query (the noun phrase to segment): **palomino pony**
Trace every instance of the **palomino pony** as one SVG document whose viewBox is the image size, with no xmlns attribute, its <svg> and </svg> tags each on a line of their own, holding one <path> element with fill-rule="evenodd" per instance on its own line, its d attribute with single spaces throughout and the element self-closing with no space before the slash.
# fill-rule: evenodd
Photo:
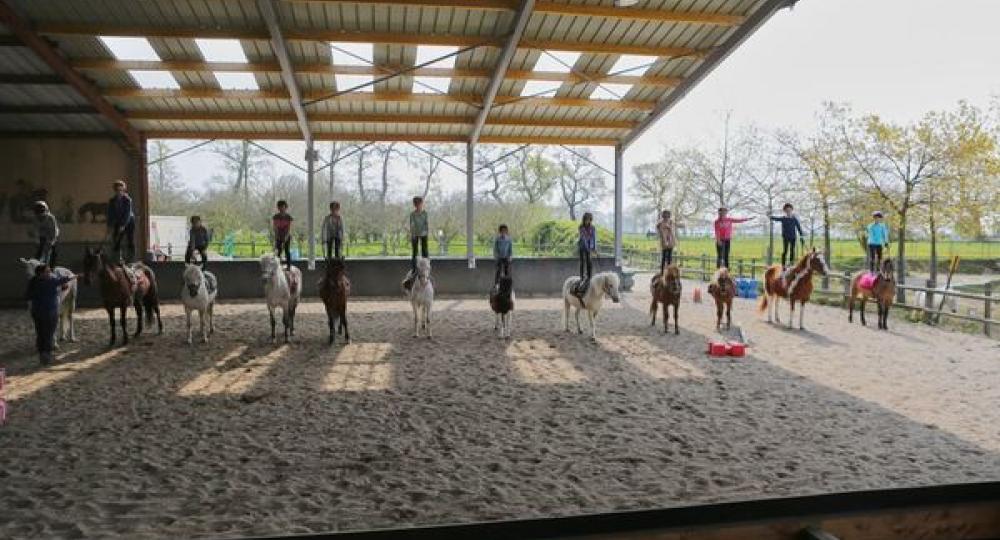
<svg viewBox="0 0 1000 540">
<path fill-rule="evenodd" d="M 87 247 L 84 260 L 84 281 L 89 285 L 96 281 L 99 285 L 104 307 L 108 315 L 110 328 L 110 341 L 109 346 L 113 347 L 116 342 L 115 308 L 120 311 L 120 323 L 123 334 L 123 345 L 128 343 L 127 320 L 127 308 L 131 303 L 135 308 L 137 320 L 137 327 L 134 337 L 141 335 L 144 317 L 146 324 L 152 325 L 154 313 L 158 327 L 158 333 L 162 334 L 163 325 L 160 314 L 157 283 L 152 269 L 141 263 L 136 263 L 128 269 L 121 265 L 110 262 L 101 248 L 93 249 Z M 135 278 L 129 277 L 130 270 Z"/>
<path fill-rule="evenodd" d="M 736 289 L 735 282 L 726 267 L 721 267 L 716 272 L 712 280 L 707 289 L 708 293 L 714 298 L 716 306 L 717 318 L 717 330 L 721 330 L 721 322 L 723 313 L 725 310 L 726 320 L 726 330 L 731 329 L 731 313 L 733 300 L 736 295 Z"/>
<path fill-rule="evenodd" d="M 56 334 L 55 339 L 56 345 L 60 339 L 72 342 L 76 341 L 75 329 L 73 317 L 75 310 L 78 291 L 76 280 L 72 280 L 63 286 L 59 293 L 59 330 Z M 20 262 L 24 265 L 29 279 L 35 275 L 35 269 L 43 263 L 36 259 L 27 259 L 21 258 Z M 72 271 L 63 267 L 56 267 L 51 269 L 56 277 L 68 277 L 73 275 Z"/>
<path fill-rule="evenodd" d="M 432 339 L 431 320 L 431 312 L 434 296 L 434 290 L 430 275 L 431 267 L 429 258 L 418 258 L 417 263 L 417 272 L 409 291 L 409 297 L 414 316 L 414 337 L 419 339 L 421 329 L 426 330 L 427 338 Z"/>
<path fill-rule="evenodd" d="M 336 258 L 327 261 L 324 277 L 318 282 L 319 294 L 324 304 L 328 320 L 329 336 L 329 345 L 335 344 L 337 334 L 344 334 L 346 343 L 350 343 L 350 338 L 346 313 L 347 299 L 350 293 L 350 281 L 346 275 L 344 259 Z"/>
<path fill-rule="evenodd" d="M 511 337 L 515 296 L 513 288 L 513 280 L 511 276 L 505 274 L 500 277 L 497 285 L 491 288 L 489 297 L 490 305 L 496 317 L 494 331 L 499 330 L 500 338 Z"/>
<path fill-rule="evenodd" d="M 271 335 L 272 343 L 276 341 L 276 330 L 275 309 L 281 309 L 285 343 L 289 342 L 290 336 L 294 336 L 294 319 L 301 292 L 302 275 L 300 270 L 294 266 L 289 269 L 283 269 L 280 261 L 274 253 L 266 253 L 261 258 L 261 274 L 265 292 L 265 298 L 270 317 Z"/>
<path fill-rule="evenodd" d="M 806 253 L 797 264 L 782 275 L 782 269 L 780 265 L 773 265 L 766 270 L 764 277 L 765 292 L 760 302 L 759 312 L 768 311 L 768 322 L 772 322 L 772 310 L 774 322 L 781 323 L 778 313 L 778 298 L 786 298 L 790 304 L 788 327 L 792 328 L 796 301 L 800 304 L 799 323 L 799 329 L 804 331 L 804 306 L 809 301 L 813 289 L 812 278 L 813 274 L 828 275 L 829 269 L 822 254 L 813 248 L 810 252 Z"/>
<path fill-rule="evenodd" d="M 882 262 L 878 273 L 873 278 L 865 276 L 869 272 L 863 271 L 854 276 L 851 282 L 851 292 L 848 300 L 849 312 L 849 322 L 853 322 L 854 301 L 860 298 L 860 315 L 862 324 L 866 326 L 865 313 L 866 302 L 870 297 L 875 299 L 878 309 L 878 329 L 887 330 L 887 321 L 889 310 L 892 305 L 896 291 L 895 282 L 893 278 L 895 270 L 892 258 L 886 258 Z M 865 284 L 864 281 L 871 281 Z"/>
<path fill-rule="evenodd" d="M 581 277 L 573 276 L 565 280 L 562 291 L 564 300 L 563 324 L 565 332 L 569 332 L 569 315 L 571 307 L 575 309 L 576 331 L 582 335 L 583 331 L 580 322 L 580 311 L 585 308 L 589 319 L 592 338 L 596 340 L 596 329 L 595 322 L 605 296 L 610 297 L 614 303 L 618 303 L 620 299 L 619 294 L 620 281 L 618 275 L 612 272 L 603 272 L 595 275 L 591 278 L 584 296 L 584 304 L 581 304 L 580 299 L 574 294 L 574 290 L 580 281 Z"/>
<path fill-rule="evenodd" d="M 200 266 L 186 263 L 183 275 L 184 284 L 181 291 L 181 296 L 186 317 L 187 331 L 187 344 L 192 344 L 192 329 L 191 316 L 193 311 L 198 311 L 202 343 L 207 343 L 209 334 L 214 334 L 214 306 L 218 290 L 216 277 L 210 272 L 202 270 Z M 206 332 L 206 317 L 209 326 Z"/>
<path fill-rule="evenodd" d="M 650 286 L 652 298 L 650 308 L 651 326 L 655 326 L 658 303 L 662 303 L 663 309 L 663 316 L 664 332 L 669 334 L 669 306 L 673 306 L 675 335 L 679 333 L 678 310 L 682 292 L 680 269 L 675 265 L 671 264 L 666 267 L 661 275 L 653 276 Z"/>
</svg>

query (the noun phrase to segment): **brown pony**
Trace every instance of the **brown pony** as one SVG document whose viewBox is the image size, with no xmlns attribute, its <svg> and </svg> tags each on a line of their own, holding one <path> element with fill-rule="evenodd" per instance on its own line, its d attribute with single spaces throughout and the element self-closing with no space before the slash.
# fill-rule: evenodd
<svg viewBox="0 0 1000 540">
<path fill-rule="evenodd" d="M 772 322 L 772 310 L 773 312 L 773 322 L 781 323 L 778 313 L 778 298 L 787 298 L 790 304 L 790 311 L 788 327 L 792 328 L 796 301 L 800 304 L 799 328 L 804 330 L 804 306 L 809 300 L 813 291 L 812 276 L 815 272 L 825 276 L 830 271 L 822 254 L 814 248 L 803 256 L 797 264 L 782 275 L 782 267 L 778 265 L 773 265 L 765 271 L 764 284 L 765 292 L 761 299 L 759 308 L 760 312 L 768 311 L 768 322 Z"/>
<path fill-rule="evenodd" d="M 152 269 L 141 263 L 135 264 L 135 285 L 129 278 L 124 267 L 110 262 L 101 248 L 96 249 L 86 248 L 84 262 L 84 283 L 90 285 L 96 280 L 99 284 L 104 307 L 108 315 L 110 328 L 110 341 L 109 346 L 113 347 L 116 342 L 116 330 L 115 309 L 120 310 L 120 321 L 123 337 L 123 346 L 128 344 L 127 319 L 127 308 L 131 303 L 135 308 L 137 320 L 137 327 L 134 337 L 140 336 L 143 329 L 143 314 L 145 310 L 145 322 L 152 325 L 154 313 L 158 326 L 158 333 L 162 333 L 163 326 L 160 314 L 157 285 Z"/>
<path fill-rule="evenodd" d="M 653 276 L 650 286 L 652 298 L 650 308 L 651 326 L 655 326 L 655 322 L 658 305 L 660 302 L 663 307 L 663 314 L 664 332 L 669 334 L 669 306 L 673 306 L 675 334 L 679 334 L 678 310 L 682 292 L 681 275 L 678 267 L 672 264 L 666 267 L 662 274 Z"/>
<path fill-rule="evenodd" d="M 889 310 L 892 305 L 896 290 L 895 283 L 893 277 L 895 271 L 893 262 L 891 258 L 886 258 L 882 263 L 871 290 L 861 287 L 860 280 L 867 272 L 862 270 L 852 278 L 850 296 L 848 300 L 849 312 L 849 322 L 853 322 L 854 301 L 860 298 L 860 315 L 862 324 L 866 326 L 865 313 L 866 302 L 870 297 L 875 299 L 878 309 L 878 329 L 887 330 L 887 321 Z"/>
<path fill-rule="evenodd" d="M 714 298 L 716 304 L 717 318 L 717 329 L 721 329 L 721 323 L 724 307 L 727 321 L 726 328 L 727 330 L 731 328 L 731 312 L 733 300 L 736 295 L 736 289 L 735 282 L 726 267 L 722 267 L 716 271 L 712 281 L 707 288 L 708 293 Z"/>
<path fill-rule="evenodd" d="M 346 314 L 347 299 L 350 293 L 350 282 L 346 274 L 345 264 L 342 258 L 335 258 L 328 261 L 325 268 L 325 274 L 319 283 L 319 292 L 326 310 L 329 330 L 329 344 L 333 345 L 336 340 L 335 335 L 343 333 L 346 343 L 350 343 L 350 339 Z"/>
</svg>

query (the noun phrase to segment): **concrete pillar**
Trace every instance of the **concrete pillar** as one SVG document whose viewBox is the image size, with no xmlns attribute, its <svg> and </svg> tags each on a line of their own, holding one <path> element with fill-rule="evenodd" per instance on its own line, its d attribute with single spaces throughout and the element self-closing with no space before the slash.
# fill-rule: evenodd
<svg viewBox="0 0 1000 540">
<path fill-rule="evenodd" d="M 313 271 L 316 267 L 315 260 L 316 243 L 315 232 L 315 206 L 314 202 L 315 196 L 315 162 L 317 158 L 317 153 L 314 148 L 312 140 L 308 140 L 305 157 L 307 164 L 307 197 L 308 205 L 307 212 L 308 246 L 308 268 Z"/>
<path fill-rule="evenodd" d="M 623 263 L 623 192 L 624 188 L 623 181 L 624 168 L 623 161 L 624 147 L 620 144 L 615 146 L 614 169 L 615 176 L 614 187 L 614 249 L 615 265 L 620 268 Z"/>
<path fill-rule="evenodd" d="M 151 245 L 149 233 L 150 225 L 150 191 L 148 171 L 148 142 L 145 135 L 140 135 L 140 145 L 136 159 L 139 196 L 139 206 L 136 226 L 138 230 L 137 247 L 136 259 L 144 262 L 146 253 L 151 249 Z"/>
<path fill-rule="evenodd" d="M 475 147 L 474 143 L 468 142 L 466 150 L 466 243 L 468 267 L 473 270 L 476 266 L 474 250 L 474 151 Z"/>
</svg>

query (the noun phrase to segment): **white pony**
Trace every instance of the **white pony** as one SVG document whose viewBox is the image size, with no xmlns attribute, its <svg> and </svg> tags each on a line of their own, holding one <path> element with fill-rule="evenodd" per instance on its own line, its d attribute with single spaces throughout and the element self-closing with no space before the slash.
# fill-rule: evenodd
<svg viewBox="0 0 1000 540">
<path fill-rule="evenodd" d="M 414 338 L 420 338 L 420 329 L 425 329 L 428 339 L 432 339 L 431 320 L 431 309 L 433 304 L 434 292 L 433 285 L 430 279 L 430 260 L 426 258 L 420 258 L 417 262 L 417 273 L 409 292 L 409 297 L 414 316 Z"/>
<path fill-rule="evenodd" d="M 75 312 L 76 302 L 78 291 L 77 280 L 72 280 L 59 291 L 59 330 L 56 334 L 55 339 L 56 345 L 60 339 L 72 342 L 76 341 L 75 329 L 73 317 Z M 36 259 L 28 259 L 22 258 L 18 260 L 24 265 L 29 279 L 35 276 L 35 269 L 43 263 Z M 67 277 L 75 275 L 69 269 L 62 267 L 54 267 L 53 274 L 58 277 Z"/>
<path fill-rule="evenodd" d="M 187 327 L 187 343 L 192 345 L 192 329 L 191 316 L 193 311 L 198 311 L 201 335 L 203 344 L 208 342 L 208 335 L 214 334 L 214 306 L 218 291 L 216 278 L 211 272 L 203 271 L 198 265 L 187 264 L 183 273 L 183 280 L 184 284 L 181 291 L 181 296 L 185 311 Z M 206 317 L 208 321 L 208 328 L 206 332 Z"/>
<path fill-rule="evenodd" d="M 603 272 L 595 275 L 591 278 L 584 296 L 585 305 L 581 305 L 580 299 L 573 294 L 574 289 L 581 279 L 577 276 L 569 277 L 564 283 L 562 291 L 564 302 L 563 325 L 566 332 L 570 332 L 569 319 L 570 307 L 575 308 L 575 315 L 577 332 L 582 334 L 583 330 L 580 324 L 580 311 L 585 308 L 589 318 L 592 338 L 596 340 L 596 330 L 595 321 L 600 310 L 604 297 L 609 296 L 616 303 L 620 302 L 619 291 L 620 281 L 618 275 L 612 272 Z"/>
<path fill-rule="evenodd" d="M 276 342 L 276 332 L 275 309 L 281 308 L 285 342 L 289 341 L 290 336 L 294 336 L 294 319 L 301 292 L 302 276 L 301 271 L 295 267 L 285 270 L 281 268 L 281 262 L 273 253 L 267 253 L 261 257 L 262 280 L 264 284 L 266 304 L 269 310 L 272 342 Z"/>
</svg>

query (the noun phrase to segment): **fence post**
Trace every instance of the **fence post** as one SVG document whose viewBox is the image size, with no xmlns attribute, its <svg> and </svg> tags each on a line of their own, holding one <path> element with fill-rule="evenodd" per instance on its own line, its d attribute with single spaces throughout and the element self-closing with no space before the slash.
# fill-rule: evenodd
<svg viewBox="0 0 1000 540">
<path fill-rule="evenodd" d="M 251 250 L 250 257 L 252 258 L 256 258 L 255 239 L 256 238 L 251 237 L 251 241 L 250 244 Z"/>
<path fill-rule="evenodd" d="M 984 286 L 984 294 L 987 298 L 984 302 L 984 332 L 986 336 L 991 337 L 991 324 L 989 321 L 992 317 L 992 306 L 991 308 L 992 300 L 991 298 L 992 294 L 992 282 L 987 282 Z"/>
<path fill-rule="evenodd" d="M 842 282 L 843 284 L 843 298 L 844 306 L 846 309 L 849 305 L 851 300 L 851 275 L 849 271 L 845 271 Z"/>
<path fill-rule="evenodd" d="M 701 256 L 701 265 L 702 281 L 708 281 L 707 272 L 707 256 L 703 253 Z"/>
<path fill-rule="evenodd" d="M 756 267 L 756 258 L 752 258 L 751 260 L 750 273 L 750 277 L 751 281 L 756 279 L 755 273 Z"/>
<path fill-rule="evenodd" d="M 741 257 L 738 261 L 738 277 L 742 279 L 744 275 L 744 263 L 742 258 Z"/>
<path fill-rule="evenodd" d="M 934 303 L 934 291 L 936 287 L 935 281 L 928 279 L 926 282 L 926 288 L 928 289 L 926 292 L 924 306 L 924 322 L 927 324 L 931 324 L 932 320 L 932 315 Z"/>
</svg>

